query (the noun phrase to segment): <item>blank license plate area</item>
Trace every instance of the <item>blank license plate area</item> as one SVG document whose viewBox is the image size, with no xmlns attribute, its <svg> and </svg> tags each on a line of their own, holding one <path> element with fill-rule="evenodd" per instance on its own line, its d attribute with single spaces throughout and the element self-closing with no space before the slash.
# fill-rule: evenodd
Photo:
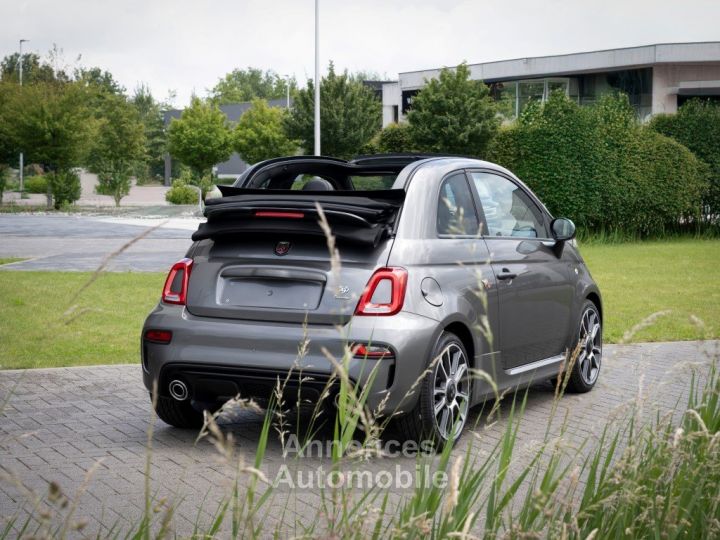
<svg viewBox="0 0 720 540">
<path fill-rule="evenodd" d="M 218 303 L 223 306 L 309 310 L 318 309 L 323 290 L 323 283 L 317 281 L 290 279 L 283 279 L 264 277 L 230 277 L 222 278 Z"/>
</svg>

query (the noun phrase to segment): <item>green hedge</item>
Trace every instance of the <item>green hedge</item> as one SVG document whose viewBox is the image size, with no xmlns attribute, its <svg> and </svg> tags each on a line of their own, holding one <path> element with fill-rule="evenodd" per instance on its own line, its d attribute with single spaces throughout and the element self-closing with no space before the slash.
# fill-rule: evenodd
<svg viewBox="0 0 720 540">
<path fill-rule="evenodd" d="M 637 236 L 659 235 L 670 228 L 674 229 L 699 215 L 701 198 L 707 186 L 707 167 L 684 146 L 637 123 L 634 112 L 626 97 L 621 95 L 607 95 L 592 107 L 581 107 L 560 93 L 556 93 L 543 105 L 531 103 L 515 124 L 501 130 L 490 148 L 488 158 L 512 170 L 534 190 L 554 215 L 568 217 L 587 230 Z"/>
<path fill-rule="evenodd" d="M 700 99 L 693 99 L 682 105 L 675 115 L 659 115 L 653 118 L 649 124 L 650 128 L 679 142 L 691 150 L 695 155 L 708 164 L 710 172 L 710 182 L 708 190 L 705 194 L 703 199 L 708 208 L 710 214 L 715 216 L 715 220 L 719 220 L 720 210 L 720 104 Z"/>
</svg>

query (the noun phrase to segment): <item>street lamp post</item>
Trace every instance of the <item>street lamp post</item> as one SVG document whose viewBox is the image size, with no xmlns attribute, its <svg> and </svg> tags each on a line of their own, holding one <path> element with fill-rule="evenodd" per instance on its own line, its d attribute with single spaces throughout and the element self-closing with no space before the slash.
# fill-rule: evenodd
<svg viewBox="0 0 720 540">
<path fill-rule="evenodd" d="M 22 198 L 24 191 L 24 156 L 23 152 L 20 152 L 19 157 L 19 179 L 20 197 Z M 19 85 L 22 86 L 23 78 L 23 56 L 22 49 L 23 43 L 29 41 L 25 39 L 20 39 L 19 42 Z"/>
<path fill-rule="evenodd" d="M 290 74 L 286 74 L 282 76 L 286 79 L 286 109 L 289 113 L 290 105 Z"/>
<path fill-rule="evenodd" d="M 315 76 L 314 80 L 315 84 L 314 91 L 314 143 L 315 155 L 321 155 L 320 116 L 320 90 L 319 67 L 319 0 L 315 0 Z"/>
</svg>

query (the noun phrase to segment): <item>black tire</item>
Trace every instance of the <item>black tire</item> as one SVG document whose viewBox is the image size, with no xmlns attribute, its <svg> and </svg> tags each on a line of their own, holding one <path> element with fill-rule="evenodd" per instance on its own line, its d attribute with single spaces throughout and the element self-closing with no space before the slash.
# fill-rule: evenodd
<svg viewBox="0 0 720 540">
<path fill-rule="evenodd" d="M 581 309 L 574 341 L 571 345 L 571 353 L 580 342 L 582 344 L 577 356 L 574 360 L 572 370 L 569 376 L 566 391 L 574 393 L 584 393 L 590 391 L 595 385 L 598 379 L 602 361 L 602 322 L 598 308 L 591 300 L 586 300 Z"/>
<path fill-rule="evenodd" d="M 183 401 L 177 401 L 175 399 L 159 396 L 155 405 L 155 410 L 159 418 L 166 423 L 177 428 L 188 429 L 199 429 L 203 424 L 204 419 L 203 414 L 192 406 L 189 400 Z"/>
<path fill-rule="evenodd" d="M 428 370 L 419 386 L 420 390 L 418 400 L 413 410 L 395 419 L 395 426 L 402 438 L 419 442 L 430 441 L 438 451 L 448 444 L 453 444 L 459 437 L 466 422 L 470 406 L 471 382 L 469 371 L 471 364 L 462 341 L 455 335 L 449 332 L 443 332 L 437 341 L 427 362 Z M 445 365 L 443 355 L 448 352 L 452 363 L 454 353 L 460 352 L 465 362 L 464 375 L 458 375 L 459 384 L 452 382 L 454 390 L 443 396 L 435 392 L 437 386 L 442 384 L 442 372 L 440 368 Z M 448 427 L 449 418 L 445 423 L 446 432 L 442 431 L 441 425 L 444 414 L 444 409 L 448 409 L 448 418 L 453 417 L 452 428 Z M 453 402 L 457 404 L 457 408 L 446 405 L 437 416 L 435 410 L 442 400 L 447 404 Z M 448 383 L 450 378 L 446 377 L 444 382 Z M 458 369 L 461 364 L 458 359 Z M 460 397 L 465 394 L 465 399 Z M 452 433 L 447 433 L 451 429 Z"/>
</svg>

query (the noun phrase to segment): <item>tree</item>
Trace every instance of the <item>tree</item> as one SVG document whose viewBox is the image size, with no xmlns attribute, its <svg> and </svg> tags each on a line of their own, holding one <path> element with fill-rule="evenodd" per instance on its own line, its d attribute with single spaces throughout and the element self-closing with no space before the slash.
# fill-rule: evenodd
<svg viewBox="0 0 720 540">
<path fill-rule="evenodd" d="M 59 83 L 67 83 L 73 80 L 68 74 L 72 72 L 70 66 L 65 62 L 63 49 L 54 44 L 43 61 L 35 52 L 23 53 L 23 84 L 33 84 L 37 82 L 46 83 L 54 82 Z M 5 57 L 0 64 L 0 77 L 3 81 L 18 82 L 19 76 L 19 53 L 14 53 Z"/>
<path fill-rule="evenodd" d="M 297 142 L 287 138 L 283 128 L 283 119 L 287 114 L 286 110 L 276 107 L 270 107 L 264 99 L 254 99 L 250 109 L 241 116 L 234 133 L 234 141 L 235 149 L 244 161 L 252 164 L 275 157 L 291 155 L 299 148 Z"/>
<path fill-rule="evenodd" d="M 381 104 L 371 89 L 358 80 L 354 80 L 346 71 L 338 76 L 331 61 L 327 77 L 321 78 L 320 87 L 321 117 L 321 151 L 325 155 L 347 158 L 357 154 L 381 128 Z M 299 140 L 306 153 L 312 153 L 314 142 L 314 82 L 309 80 L 306 88 L 296 93 L 293 108 L 285 123 L 286 132 L 290 138 Z"/>
<path fill-rule="evenodd" d="M 210 91 L 210 100 L 217 104 L 237 103 L 250 101 L 257 98 L 262 98 L 268 100 L 286 98 L 288 81 L 270 69 L 264 72 L 257 68 L 249 67 L 244 70 L 236 69 L 225 75 Z M 294 78 L 289 81 L 291 94 L 295 91 L 297 85 Z"/>
<path fill-rule="evenodd" d="M 53 82 L 57 80 L 52 66 L 45 62 L 41 62 L 40 56 L 35 53 L 23 53 L 23 84 L 31 84 L 37 82 Z M 18 52 L 5 56 L 0 64 L 0 80 L 6 82 L 19 83 L 19 54 Z"/>
<path fill-rule="evenodd" d="M 145 138 L 145 160 L 136 167 L 135 174 L 139 182 L 145 180 L 149 177 L 162 175 L 164 170 L 164 156 L 167 145 L 163 114 L 163 109 L 170 107 L 155 100 L 149 88 L 143 84 L 136 88 L 130 101 L 137 111 L 144 126 Z"/>
<path fill-rule="evenodd" d="M 128 195 L 131 185 L 131 176 L 137 162 L 144 158 L 145 146 L 145 139 L 144 128 L 137 110 L 122 96 L 115 95 L 106 99 L 103 109 L 103 116 L 99 121 L 93 139 L 93 145 L 88 158 L 89 169 L 99 175 L 98 193 L 113 196 L 116 206 L 119 206 L 122 198 Z"/>
<path fill-rule="evenodd" d="M 38 83 L 22 87 L 8 106 L 8 114 L 16 142 L 26 155 L 28 162 L 39 163 L 51 171 L 64 170 L 81 165 L 87 152 L 90 132 L 89 112 L 85 106 L 87 95 L 84 89 L 74 83 L 63 84 L 47 83 Z"/>
<path fill-rule="evenodd" d="M 183 111 L 180 119 L 173 119 L 168 130 L 168 144 L 170 154 L 192 168 L 200 176 L 210 175 L 213 165 L 227 160 L 232 152 L 232 135 L 225 116 L 216 105 L 202 102 L 199 98 L 194 97 L 190 106 Z"/>
<path fill-rule="evenodd" d="M 53 175 L 49 184 L 48 205 L 51 201 L 51 196 L 56 196 L 61 192 L 69 197 L 75 194 L 77 190 L 66 189 L 64 183 L 75 183 L 72 175 L 64 174 L 73 168 L 82 165 L 87 154 L 93 121 L 86 104 L 88 98 L 86 89 L 77 83 L 36 83 L 20 88 L 7 106 L 5 119 L 9 121 L 14 144 L 25 153 L 28 162 L 40 164 Z M 65 202 L 75 202 L 66 198 Z"/>
<path fill-rule="evenodd" d="M 80 67 L 75 69 L 74 74 L 74 81 L 87 90 L 87 98 L 86 105 L 91 111 L 94 117 L 98 119 L 103 118 L 106 102 L 116 96 L 125 96 L 125 88 L 118 83 L 113 77 L 111 73 L 96 67 L 92 68 L 84 68 Z"/>
<path fill-rule="evenodd" d="M 463 63 L 453 70 L 444 67 L 437 79 L 430 80 L 426 85 L 414 98 L 408 117 L 413 140 L 420 151 L 484 156 L 489 143 L 499 128 L 500 121 L 497 117 L 497 106 L 490 95 L 488 87 L 480 81 L 470 80 L 470 69 Z"/>
<path fill-rule="evenodd" d="M 125 89 L 121 84 L 116 81 L 111 73 L 98 67 L 88 68 L 79 67 L 75 71 L 75 80 L 93 88 L 97 89 L 103 93 L 111 95 L 120 95 L 125 93 Z"/>
<path fill-rule="evenodd" d="M 16 166 L 20 150 L 15 140 L 15 136 L 13 130 L 13 120 L 11 116 L 12 107 L 12 103 L 19 89 L 17 84 L 4 82 L 0 82 L 0 167 L 3 165 L 9 165 Z"/>
<path fill-rule="evenodd" d="M 52 194 L 54 209 L 59 210 L 63 205 L 73 203 L 79 199 L 81 195 L 81 184 L 79 176 L 74 170 L 62 170 L 58 171 L 54 171 L 47 175 L 49 189 Z"/>
</svg>

